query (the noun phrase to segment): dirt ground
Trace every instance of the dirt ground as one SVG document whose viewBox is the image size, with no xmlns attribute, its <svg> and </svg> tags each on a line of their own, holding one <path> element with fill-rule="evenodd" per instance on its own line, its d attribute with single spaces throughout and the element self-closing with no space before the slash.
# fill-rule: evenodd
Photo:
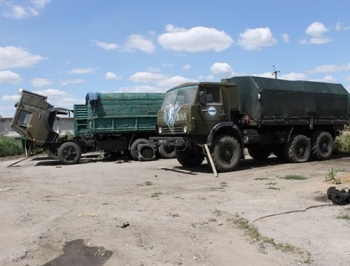
<svg viewBox="0 0 350 266">
<path fill-rule="evenodd" d="M 110 266 L 121 265 L 292 265 L 348 265 L 350 258 L 350 205 L 334 205 L 327 198 L 327 189 L 335 184 L 326 181 L 325 177 L 331 173 L 342 182 L 336 188 L 348 190 L 350 185 L 350 155 L 339 155 L 332 160 L 299 164 L 286 164 L 273 157 L 262 163 L 249 159 L 242 162 L 239 170 L 214 176 L 207 162 L 197 169 L 183 169 L 175 159 L 146 162 L 124 161 L 95 162 L 92 157 L 86 157 L 78 165 L 64 166 L 44 156 L 33 157 L 10 166 L 21 158 L 8 159 L 0 161 L 0 265 L 58 265 Z M 302 180 L 288 179 L 291 175 L 307 178 Z"/>
</svg>

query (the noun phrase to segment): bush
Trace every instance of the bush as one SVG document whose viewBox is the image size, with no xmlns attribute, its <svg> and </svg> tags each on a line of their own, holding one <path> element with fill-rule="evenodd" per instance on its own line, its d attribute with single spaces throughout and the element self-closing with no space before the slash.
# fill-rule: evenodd
<svg viewBox="0 0 350 266">
<path fill-rule="evenodd" d="M 23 154 L 23 151 L 21 141 L 16 139 L 4 136 L 0 134 L 0 157 L 14 156 Z"/>
<path fill-rule="evenodd" d="M 336 151 L 345 152 L 350 152 L 350 132 L 347 132 L 343 133 L 335 139 L 335 149 Z"/>
</svg>

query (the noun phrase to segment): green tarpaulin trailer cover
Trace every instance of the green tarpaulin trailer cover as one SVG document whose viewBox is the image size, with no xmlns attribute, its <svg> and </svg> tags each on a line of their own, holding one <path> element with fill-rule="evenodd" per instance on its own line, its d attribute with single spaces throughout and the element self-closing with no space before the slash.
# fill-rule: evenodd
<svg viewBox="0 0 350 266">
<path fill-rule="evenodd" d="M 315 124 L 320 124 L 324 122 L 334 121 L 334 123 L 344 124 L 348 122 L 349 116 L 349 92 L 340 84 L 305 81 L 291 81 L 278 79 L 257 77 L 253 76 L 244 76 L 240 77 L 234 77 L 229 80 L 237 85 L 241 112 L 247 114 L 252 119 L 258 122 L 275 123 L 301 123 L 313 119 Z"/>
</svg>

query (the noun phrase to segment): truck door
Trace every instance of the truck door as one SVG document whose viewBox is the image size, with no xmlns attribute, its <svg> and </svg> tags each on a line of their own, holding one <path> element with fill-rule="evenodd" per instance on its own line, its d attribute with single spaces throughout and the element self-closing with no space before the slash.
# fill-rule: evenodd
<svg viewBox="0 0 350 266">
<path fill-rule="evenodd" d="M 206 86 L 199 89 L 204 92 L 206 96 L 206 105 L 200 104 L 200 113 L 201 119 L 204 123 L 203 124 L 207 133 L 218 123 L 222 122 L 227 121 L 227 116 L 223 102 L 222 92 L 221 91 L 220 86 Z"/>
</svg>

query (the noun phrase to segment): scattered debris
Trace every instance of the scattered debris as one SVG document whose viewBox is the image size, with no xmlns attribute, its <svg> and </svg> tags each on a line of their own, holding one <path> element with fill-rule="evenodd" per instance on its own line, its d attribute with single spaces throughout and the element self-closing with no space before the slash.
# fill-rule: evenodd
<svg viewBox="0 0 350 266">
<path fill-rule="evenodd" d="M 0 188 L 0 192 L 5 192 L 13 189 L 10 187 L 8 188 Z"/>
<path fill-rule="evenodd" d="M 125 228 L 129 226 L 129 222 L 126 222 L 124 223 L 119 227 L 124 228 Z"/>
<path fill-rule="evenodd" d="M 348 204 L 350 203 L 350 188 L 347 192 L 345 189 L 339 190 L 335 188 L 337 187 L 332 186 L 327 189 L 327 196 L 329 200 L 331 200 L 333 204 L 341 205 Z"/>
</svg>

